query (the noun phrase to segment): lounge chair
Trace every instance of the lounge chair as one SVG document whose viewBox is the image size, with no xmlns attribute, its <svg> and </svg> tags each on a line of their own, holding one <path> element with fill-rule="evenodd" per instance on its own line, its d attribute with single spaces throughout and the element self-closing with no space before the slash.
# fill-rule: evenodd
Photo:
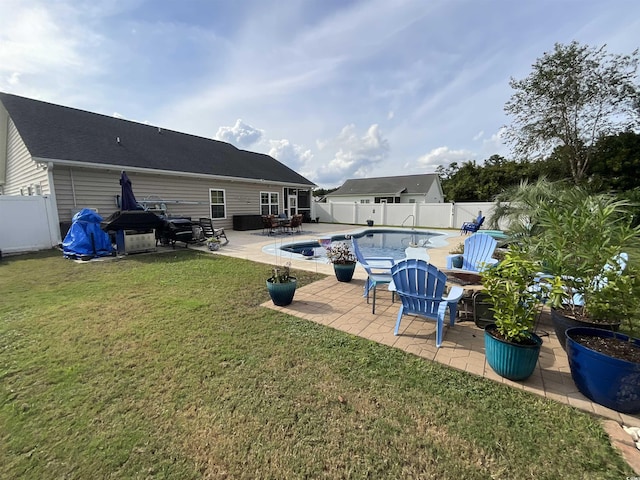
<svg viewBox="0 0 640 480">
<path fill-rule="evenodd" d="M 450 310 L 450 319 L 449 323 L 452 327 L 455 323 L 457 304 L 463 294 L 463 289 L 459 286 L 451 286 L 448 296 L 444 295 L 447 278 L 444 272 L 439 271 L 436 267 L 420 259 L 406 259 L 398 262 L 392 267 L 391 272 L 394 286 L 401 303 L 393 335 L 398 335 L 403 315 L 414 315 L 436 321 L 436 347 L 440 348 L 443 337 L 444 317 L 448 306 Z"/>
<path fill-rule="evenodd" d="M 472 272 L 479 272 L 488 266 L 495 264 L 499 261 L 492 257 L 497 245 L 496 240 L 487 234 L 477 233 L 465 239 L 464 246 L 464 250 L 462 254 L 447 255 L 447 269 L 454 270 L 460 270 Z M 456 259 L 461 262 L 461 267 L 454 266 Z"/>
<path fill-rule="evenodd" d="M 477 219 L 472 222 L 464 222 L 459 233 L 463 234 L 474 233 L 478 231 L 484 222 L 485 218 L 484 216 L 478 216 Z"/>
</svg>

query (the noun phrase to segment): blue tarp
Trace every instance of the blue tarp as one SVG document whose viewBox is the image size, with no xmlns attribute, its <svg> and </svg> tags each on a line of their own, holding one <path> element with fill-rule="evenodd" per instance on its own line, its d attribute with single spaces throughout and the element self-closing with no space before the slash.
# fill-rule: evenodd
<svg viewBox="0 0 640 480">
<path fill-rule="evenodd" d="M 97 257 L 112 255 L 113 249 L 109 235 L 100 228 L 100 223 L 103 218 L 91 209 L 83 209 L 75 214 L 72 219 L 72 224 L 62 244 L 64 257 L 69 258 L 80 258 L 87 259 Z"/>
</svg>

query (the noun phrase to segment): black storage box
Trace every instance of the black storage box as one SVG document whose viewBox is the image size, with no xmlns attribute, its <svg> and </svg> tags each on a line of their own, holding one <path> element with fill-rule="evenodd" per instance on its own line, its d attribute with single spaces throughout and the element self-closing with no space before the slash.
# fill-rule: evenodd
<svg viewBox="0 0 640 480">
<path fill-rule="evenodd" d="M 233 229 L 238 231 L 263 229 L 262 217 L 261 215 L 233 215 Z"/>
</svg>

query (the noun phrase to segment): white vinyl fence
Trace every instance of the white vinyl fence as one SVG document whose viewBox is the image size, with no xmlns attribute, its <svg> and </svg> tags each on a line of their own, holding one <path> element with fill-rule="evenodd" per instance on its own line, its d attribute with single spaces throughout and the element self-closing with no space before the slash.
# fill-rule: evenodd
<svg viewBox="0 0 640 480">
<path fill-rule="evenodd" d="M 3 254 L 9 254 L 41 250 L 51 248 L 61 243 L 55 206 L 49 196 L 12 196 L 0 195 L 0 250 Z"/>
<path fill-rule="evenodd" d="M 459 203 L 441 203 L 363 204 L 352 202 L 330 202 L 326 203 L 315 203 L 315 216 L 319 218 L 320 222 L 352 224 L 366 224 L 368 220 L 372 220 L 375 225 L 439 228 L 459 228 L 464 222 L 475 220 L 480 210 L 486 218 L 483 228 L 488 228 L 487 224 L 493 212 L 495 205 L 489 202 Z"/>
</svg>

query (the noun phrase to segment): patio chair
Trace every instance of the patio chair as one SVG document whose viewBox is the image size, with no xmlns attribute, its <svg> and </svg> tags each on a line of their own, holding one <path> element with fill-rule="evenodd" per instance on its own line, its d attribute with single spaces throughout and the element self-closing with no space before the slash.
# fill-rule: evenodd
<svg viewBox="0 0 640 480">
<path fill-rule="evenodd" d="M 464 250 L 462 254 L 447 255 L 447 269 L 452 270 L 461 270 L 473 272 L 479 272 L 488 266 L 496 264 L 499 260 L 492 258 L 497 245 L 496 239 L 487 234 L 477 233 L 465 239 L 464 246 Z M 456 260 L 462 264 L 458 267 L 454 266 Z"/>
<path fill-rule="evenodd" d="M 448 296 L 444 294 L 447 280 L 445 273 L 440 271 L 434 266 L 420 259 L 406 259 L 400 261 L 393 266 L 391 270 L 392 277 L 396 292 L 401 302 L 393 335 L 398 335 L 403 315 L 413 315 L 436 321 L 436 347 L 440 348 L 443 337 L 444 317 L 448 306 L 450 310 L 450 327 L 455 324 L 457 304 L 463 294 L 463 289 L 459 286 L 451 286 Z"/>
<path fill-rule="evenodd" d="M 211 219 L 207 218 L 201 217 L 198 222 L 204 234 L 205 238 L 214 238 L 222 242 L 221 239 L 224 238 L 223 246 L 229 243 L 229 241 L 223 228 L 214 228 Z"/>
<path fill-rule="evenodd" d="M 372 313 L 375 314 L 376 296 L 376 292 L 378 284 L 390 284 L 392 280 L 391 273 L 391 268 L 395 261 L 392 257 L 365 257 L 362 253 L 355 238 L 352 238 L 353 251 L 359 264 L 364 268 L 367 274 L 367 279 L 365 283 L 363 296 L 367 299 L 367 305 L 369 302 L 369 292 L 373 289 L 372 304 Z M 392 292 L 392 303 L 396 295 Z"/>
<path fill-rule="evenodd" d="M 281 228 L 280 223 L 274 215 L 263 215 L 262 217 L 263 231 L 263 235 L 266 231 L 268 235 L 277 233 Z"/>
<path fill-rule="evenodd" d="M 472 222 L 464 222 L 459 233 L 463 234 L 474 233 L 478 231 L 484 222 L 485 218 L 484 216 L 478 216 L 477 219 Z"/>
<path fill-rule="evenodd" d="M 289 231 L 289 233 L 300 232 L 301 232 L 302 219 L 302 215 L 293 215 L 289 221 L 285 226 Z"/>
</svg>

